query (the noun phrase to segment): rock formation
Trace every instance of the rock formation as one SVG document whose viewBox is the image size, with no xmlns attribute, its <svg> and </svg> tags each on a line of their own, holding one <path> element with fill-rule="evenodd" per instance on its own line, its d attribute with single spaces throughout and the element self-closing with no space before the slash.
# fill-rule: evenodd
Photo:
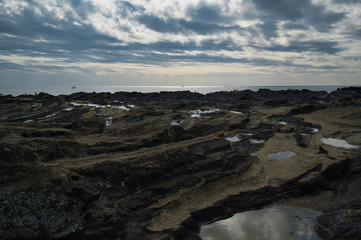
<svg viewBox="0 0 361 240">
<path fill-rule="evenodd" d="M 247 91 L 217 92 L 204 95 L 187 91 L 179 92 L 139 93 L 135 92 L 99 93 L 77 93 L 57 96 L 41 93 L 36 95 L 0 96 L 0 235 L 2 239 L 199 239 L 198 234 L 201 225 L 231 216 L 238 212 L 255 209 L 274 204 L 278 204 L 315 209 L 324 212 L 317 220 L 316 229 L 322 239 L 357 239 L 361 233 L 361 161 L 361 88 L 343 88 L 332 93 L 303 90 L 272 91 L 264 89 L 257 92 Z M 332 146 L 320 140 L 324 138 L 343 140 L 352 147 Z M 272 159 L 268 155 L 288 151 L 294 154 L 284 159 Z"/>
</svg>

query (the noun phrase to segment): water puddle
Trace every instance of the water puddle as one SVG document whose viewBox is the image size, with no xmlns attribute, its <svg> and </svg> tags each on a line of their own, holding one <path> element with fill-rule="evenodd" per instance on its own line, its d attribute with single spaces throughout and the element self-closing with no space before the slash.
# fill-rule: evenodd
<svg viewBox="0 0 361 240">
<path fill-rule="evenodd" d="M 214 109 L 204 110 L 197 109 L 199 110 L 193 110 L 192 109 L 191 114 L 192 112 L 191 117 L 195 118 L 195 117 L 199 118 L 197 117 L 201 117 L 202 114 L 209 114 L 214 113 L 222 110 L 218 109 Z"/>
<path fill-rule="evenodd" d="M 202 116 L 199 114 L 191 114 L 192 119 L 193 118 L 198 118 Z"/>
<path fill-rule="evenodd" d="M 352 145 L 348 143 L 344 140 L 332 138 L 322 138 L 321 141 L 325 144 L 330 145 L 336 147 L 347 149 L 356 149 L 361 147 L 358 145 Z"/>
<path fill-rule="evenodd" d="M 63 110 L 64 111 L 72 111 L 74 109 L 72 107 L 68 107 Z"/>
<path fill-rule="evenodd" d="M 108 127 L 112 124 L 112 117 L 108 117 L 105 122 L 105 126 Z"/>
<path fill-rule="evenodd" d="M 242 133 L 242 135 L 249 136 L 253 136 L 255 134 L 249 133 Z"/>
<path fill-rule="evenodd" d="M 287 125 L 287 123 L 283 121 L 280 121 L 279 124 L 283 125 Z"/>
<path fill-rule="evenodd" d="M 291 151 L 286 151 L 284 152 L 279 152 L 272 154 L 268 154 L 268 156 L 269 158 L 274 159 L 280 160 L 289 158 L 296 155 L 297 154 Z"/>
<path fill-rule="evenodd" d="M 174 120 L 170 123 L 172 126 L 177 126 L 181 124 Z"/>
<path fill-rule="evenodd" d="M 97 108 L 112 108 L 126 111 L 130 111 L 131 110 L 129 109 L 134 107 L 134 105 L 128 105 L 128 107 L 123 106 L 125 105 L 120 106 L 112 105 L 102 105 L 90 103 L 74 102 L 69 103 L 74 106 L 85 106 Z"/>
<path fill-rule="evenodd" d="M 225 138 L 227 141 L 232 142 L 238 142 L 242 140 L 237 136 L 235 136 L 233 137 Z"/>
<path fill-rule="evenodd" d="M 230 113 L 242 115 L 244 114 L 242 112 L 234 111 L 229 111 Z"/>
<path fill-rule="evenodd" d="M 49 118 L 56 116 L 56 114 L 54 113 L 52 114 L 50 114 L 46 116 L 43 118 L 41 119 L 46 119 Z M 42 118 L 38 118 L 40 119 Z"/>
<path fill-rule="evenodd" d="M 318 128 L 312 128 L 312 133 L 316 133 L 320 131 L 319 130 Z"/>
<path fill-rule="evenodd" d="M 314 220 L 321 215 L 321 212 L 303 208 L 297 208 L 282 206 L 272 206 L 274 207 L 258 210 L 245 212 L 236 214 L 231 218 L 215 222 L 209 225 L 202 226 L 200 230 L 200 236 L 202 240 L 291 240 L 295 239 L 302 240 L 318 240 L 320 239 L 314 231 Z"/>
<path fill-rule="evenodd" d="M 265 140 L 263 139 L 251 139 L 249 140 L 251 144 L 261 144 L 265 142 Z"/>
</svg>

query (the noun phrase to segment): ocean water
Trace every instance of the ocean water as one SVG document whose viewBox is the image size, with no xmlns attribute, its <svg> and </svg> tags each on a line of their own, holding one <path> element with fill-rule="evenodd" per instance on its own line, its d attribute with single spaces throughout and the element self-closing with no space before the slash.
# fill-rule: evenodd
<svg viewBox="0 0 361 240">
<path fill-rule="evenodd" d="M 140 92 L 147 93 L 151 92 L 172 91 L 187 91 L 196 92 L 204 94 L 220 91 L 247 90 L 257 91 L 260 89 L 265 88 L 273 90 L 277 90 L 298 89 L 298 90 L 305 89 L 316 91 L 321 91 L 323 90 L 329 92 L 333 91 L 340 87 L 349 87 L 347 86 L 77 86 L 73 89 L 72 86 L 6 86 L 0 86 L 0 94 L 5 95 L 10 94 L 16 96 L 23 94 L 33 94 L 43 92 L 53 95 L 71 94 L 77 92 L 109 92 L 111 93 L 123 91 L 128 92 Z"/>
</svg>

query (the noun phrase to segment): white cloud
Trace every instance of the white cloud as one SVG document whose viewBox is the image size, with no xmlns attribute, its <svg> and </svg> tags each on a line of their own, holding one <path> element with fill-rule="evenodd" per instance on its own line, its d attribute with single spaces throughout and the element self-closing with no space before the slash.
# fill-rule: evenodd
<svg viewBox="0 0 361 240">
<path fill-rule="evenodd" d="M 9 15 L 13 16 L 15 14 L 21 14 L 24 9 L 29 6 L 27 2 L 27 1 L 9 0 L 3 0 L 2 4 L 0 1 L 0 12 L 7 14 L 5 15 Z"/>
</svg>

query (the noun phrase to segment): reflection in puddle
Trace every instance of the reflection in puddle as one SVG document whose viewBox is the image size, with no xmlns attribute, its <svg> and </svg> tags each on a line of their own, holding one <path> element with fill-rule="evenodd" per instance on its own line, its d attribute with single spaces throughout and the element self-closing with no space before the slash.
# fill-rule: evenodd
<svg viewBox="0 0 361 240">
<path fill-rule="evenodd" d="M 360 146 L 354 145 L 352 145 L 348 143 L 344 140 L 337 139 L 333 138 L 322 138 L 321 141 L 326 144 L 336 147 L 338 147 L 348 149 L 355 149 L 360 148 Z"/>
<path fill-rule="evenodd" d="M 291 151 L 286 151 L 284 152 L 278 152 L 274 154 L 268 154 L 268 157 L 272 159 L 283 160 L 281 159 L 286 159 L 288 158 L 296 155 L 297 154 Z"/>
<path fill-rule="evenodd" d="M 200 231 L 200 235 L 201 239 L 206 240 L 258 240 L 262 239 L 267 240 L 290 240 L 294 239 L 305 240 L 316 240 L 320 239 L 314 231 L 314 219 L 320 215 L 320 212 L 302 208 L 295 208 L 283 206 L 272 206 L 274 207 L 254 211 L 250 211 L 236 214 L 231 218 L 219 221 L 202 227 Z"/>
</svg>

